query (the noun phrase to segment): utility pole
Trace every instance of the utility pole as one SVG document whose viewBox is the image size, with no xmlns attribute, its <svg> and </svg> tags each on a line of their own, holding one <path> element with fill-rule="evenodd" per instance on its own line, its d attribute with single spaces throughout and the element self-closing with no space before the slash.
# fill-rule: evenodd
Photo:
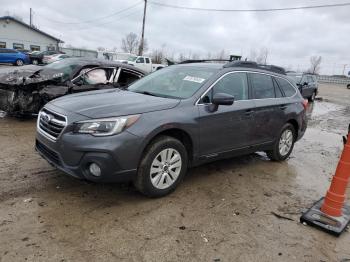
<svg viewBox="0 0 350 262">
<path fill-rule="evenodd" d="M 144 2 L 144 10 L 143 19 L 142 32 L 140 44 L 139 49 L 139 56 L 142 56 L 143 55 L 144 45 L 144 32 L 145 26 L 146 12 L 147 4 L 147 0 L 144 0 L 145 4 Z"/>
<path fill-rule="evenodd" d="M 30 27 L 32 27 L 32 8 L 30 8 Z"/>
</svg>

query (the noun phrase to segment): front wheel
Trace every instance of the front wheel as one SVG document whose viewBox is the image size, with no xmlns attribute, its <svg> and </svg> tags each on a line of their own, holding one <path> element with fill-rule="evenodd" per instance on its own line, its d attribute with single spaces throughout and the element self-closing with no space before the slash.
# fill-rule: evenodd
<svg viewBox="0 0 350 262">
<path fill-rule="evenodd" d="M 309 102 L 314 102 L 316 97 L 316 92 L 314 91 L 311 96 L 310 98 L 309 96 L 309 100 L 308 98 Z"/>
<path fill-rule="evenodd" d="M 17 66 L 23 66 L 24 62 L 23 60 L 19 59 L 17 59 L 15 63 Z"/>
<path fill-rule="evenodd" d="M 269 158 L 274 161 L 283 161 L 287 159 L 291 153 L 293 149 L 296 138 L 296 132 L 293 126 L 289 123 L 285 124 L 282 129 L 278 138 L 274 144 L 272 150 L 266 152 Z"/>
<path fill-rule="evenodd" d="M 142 193 L 150 197 L 159 197 L 164 196 L 172 192 L 180 182 L 187 171 L 188 156 L 187 151 L 183 144 L 177 139 L 167 136 L 161 136 L 154 141 L 146 150 L 138 168 L 137 176 L 134 183 L 136 188 Z"/>
</svg>

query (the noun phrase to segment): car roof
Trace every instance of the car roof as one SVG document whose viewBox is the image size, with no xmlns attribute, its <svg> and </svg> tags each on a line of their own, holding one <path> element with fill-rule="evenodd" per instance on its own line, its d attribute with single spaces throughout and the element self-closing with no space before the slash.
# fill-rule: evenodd
<svg viewBox="0 0 350 262">
<path fill-rule="evenodd" d="M 205 68 L 222 69 L 224 64 L 220 63 L 188 63 L 186 64 L 176 64 L 176 66 L 183 67 L 190 67 Z"/>
<path fill-rule="evenodd" d="M 136 67 L 129 65 L 128 64 L 115 61 L 106 60 L 102 59 L 87 58 L 81 57 L 70 57 L 63 60 L 74 61 L 76 61 L 77 64 L 84 66 L 84 65 L 95 64 L 99 66 L 119 66 L 125 68 L 141 73 L 145 75 L 147 74 L 146 72 Z"/>
<path fill-rule="evenodd" d="M 285 74 L 281 74 L 277 72 L 273 72 L 273 71 L 261 68 L 257 68 L 242 66 L 228 66 L 230 67 L 224 66 L 227 64 L 225 63 L 219 63 L 205 62 L 201 62 L 199 63 L 194 63 L 180 64 L 176 64 L 176 66 L 187 67 L 207 68 L 217 69 L 219 70 L 230 69 L 226 71 L 244 71 L 257 72 L 266 73 L 274 75 L 283 76 L 285 77 L 286 75 Z"/>
</svg>

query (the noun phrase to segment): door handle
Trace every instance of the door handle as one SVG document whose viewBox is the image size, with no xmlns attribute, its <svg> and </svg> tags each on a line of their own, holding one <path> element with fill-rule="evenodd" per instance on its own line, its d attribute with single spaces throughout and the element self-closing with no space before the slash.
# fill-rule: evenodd
<svg viewBox="0 0 350 262">
<path fill-rule="evenodd" d="M 287 105 L 280 105 L 280 109 L 283 110 L 285 110 L 287 107 Z"/>
</svg>

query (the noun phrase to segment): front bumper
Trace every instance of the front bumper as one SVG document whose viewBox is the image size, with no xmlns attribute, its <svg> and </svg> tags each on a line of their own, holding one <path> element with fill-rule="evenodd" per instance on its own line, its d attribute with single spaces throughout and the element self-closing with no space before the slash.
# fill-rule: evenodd
<svg viewBox="0 0 350 262">
<path fill-rule="evenodd" d="M 86 135 L 74 134 L 68 131 L 62 133 L 58 140 L 53 141 L 37 131 L 35 148 L 38 153 L 52 165 L 65 173 L 70 175 L 79 179 L 84 179 L 96 182 L 120 182 L 133 180 L 136 174 L 139 159 L 141 155 L 140 148 L 142 140 L 138 137 L 125 131 L 118 135 L 106 137 L 94 137 L 90 135 Z M 96 163 L 101 169 L 101 176 L 97 177 L 92 175 L 89 170 L 90 163 Z"/>
</svg>

